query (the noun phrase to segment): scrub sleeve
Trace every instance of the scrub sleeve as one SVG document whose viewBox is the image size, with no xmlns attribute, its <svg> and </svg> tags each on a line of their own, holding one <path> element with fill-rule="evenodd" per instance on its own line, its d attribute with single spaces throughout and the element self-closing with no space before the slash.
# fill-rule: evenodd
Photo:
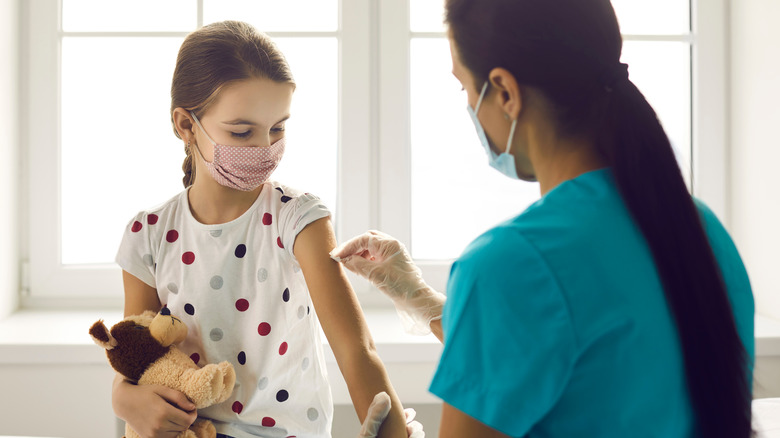
<svg viewBox="0 0 780 438">
<path fill-rule="evenodd" d="M 511 436 L 523 436 L 554 406 L 569 381 L 577 355 L 577 343 L 567 304 L 553 275 L 543 259 L 529 241 L 515 230 L 496 228 L 479 237 L 453 266 L 448 286 L 448 299 L 443 313 L 444 349 L 429 391 L 452 406 L 493 428 Z"/>
</svg>

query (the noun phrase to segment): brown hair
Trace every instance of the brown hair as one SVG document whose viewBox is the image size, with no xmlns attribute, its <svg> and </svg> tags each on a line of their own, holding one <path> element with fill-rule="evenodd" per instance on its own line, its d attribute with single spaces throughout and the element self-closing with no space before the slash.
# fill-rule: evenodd
<svg viewBox="0 0 780 438">
<path fill-rule="evenodd" d="M 281 83 L 294 83 L 292 73 L 284 56 L 273 41 L 266 35 L 247 23 L 236 21 L 224 21 L 207 25 L 189 34 L 180 47 L 171 86 L 171 120 L 174 125 L 174 134 L 181 139 L 173 120 L 173 111 L 180 107 L 200 115 L 216 98 L 220 90 L 230 82 L 254 77 L 265 78 Z M 186 155 L 182 168 L 184 172 L 183 183 L 186 188 L 194 182 L 194 168 L 191 148 L 188 144 L 185 148 Z"/>
</svg>

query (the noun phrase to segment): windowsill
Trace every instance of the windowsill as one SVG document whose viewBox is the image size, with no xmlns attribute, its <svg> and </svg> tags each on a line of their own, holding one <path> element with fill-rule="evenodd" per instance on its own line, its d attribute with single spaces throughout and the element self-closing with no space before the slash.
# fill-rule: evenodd
<svg viewBox="0 0 780 438">
<path fill-rule="evenodd" d="M 115 310 L 63 311 L 21 310 L 0 321 L 0 365 L 63 364 L 107 364 L 104 351 L 95 345 L 88 333 L 89 327 L 99 319 L 104 319 L 109 327 L 122 319 L 121 311 Z M 368 309 L 366 313 L 366 319 L 379 354 L 385 363 L 412 363 L 437 364 L 442 347 L 433 335 L 421 337 L 409 335 L 403 332 L 395 311 L 391 309 Z M 335 358 L 323 335 L 326 362 L 335 364 Z"/>
<path fill-rule="evenodd" d="M 755 320 L 755 349 L 757 357 L 780 356 L 780 320 L 775 319 L 761 314 L 757 314 Z"/>
<path fill-rule="evenodd" d="M 102 311 L 59 311 L 21 310 L 0 322 L 0 365 L 43 364 L 106 364 L 104 351 L 95 345 L 88 333 L 88 329 L 97 319 L 104 319 L 109 326 L 121 319 L 121 312 L 116 310 Z M 441 344 L 431 335 L 421 337 L 404 334 L 394 309 L 368 309 L 366 313 L 366 318 L 380 356 L 385 363 L 409 363 L 436 364 L 441 352 Z M 757 315 L 755 321 L 756 353 L 757 357 L 770 356 L 780 356 L 780 321 L 763 315 Z M 324 336 L 326 362 L 331 363 L 336 362 Z"/>
</svg>

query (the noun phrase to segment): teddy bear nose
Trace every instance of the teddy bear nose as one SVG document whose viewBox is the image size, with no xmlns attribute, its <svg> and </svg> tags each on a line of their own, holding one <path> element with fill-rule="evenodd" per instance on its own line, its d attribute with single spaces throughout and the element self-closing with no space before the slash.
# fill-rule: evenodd
<svg viewBox="0 0 780 438">
<path fill-rule="evenodd" d="M 161 314 L 165 316 L 169 316 L 171 314 L 170 310 L 166 307 L 163 307 L 160 312 Z"/>
</svg>

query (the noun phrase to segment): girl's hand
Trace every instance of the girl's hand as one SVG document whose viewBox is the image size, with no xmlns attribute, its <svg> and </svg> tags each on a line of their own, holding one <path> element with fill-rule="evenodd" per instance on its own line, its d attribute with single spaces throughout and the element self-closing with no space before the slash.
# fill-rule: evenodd
<svg viewBox="0 0 780 438">
<path fill-rule="evenodd" d="M 375 438 L 384 420 L 390 411 L 391 405 L 391 400 L 389 396 L 386 392 L 380 392 L 374 398 L 369 408 L 358 438 Z M 404 409 L 407 422 L 407 433 L 409 438 L 424 438 L 425 436 L 423 429 L 422 424 L 416 421 L 413 421 L 416 414 L 413 409 Z"/>
<path fill-rule="evenodd" d="M 121 378 L 121 381 L 115 382 L 112 398 L 113 407 L 117 416 L 127 422 L 129 426 L 143 438 L 173 438 L 188 428 L 197 418 L 197 412 L 193 403 L 181 392 L 160 385 L 136 385 Z"/>
</svg>

